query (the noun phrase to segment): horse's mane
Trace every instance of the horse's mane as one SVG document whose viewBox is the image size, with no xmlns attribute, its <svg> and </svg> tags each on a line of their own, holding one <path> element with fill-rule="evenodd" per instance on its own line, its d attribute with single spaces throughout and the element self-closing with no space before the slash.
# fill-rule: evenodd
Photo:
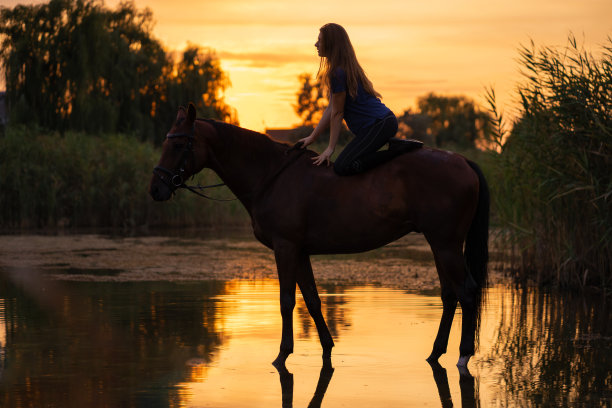
<svg viewBox="0 0 612 408">
<path fill-rule="evenodd" d="M 197 118 L 196 120 L 208 123 L 214 127 L 218 134 L 223 135 L 224 138 L 230 138 L 232 139 L 239 138 L 248 145 L 251 144 L 264 144 L 270 146 L 273 150 L 286 151 L 291 145 L 291 144 L 273 139 L 268 135 L 247 129 L 224 122 L 213 119 Z"/>
</svg>

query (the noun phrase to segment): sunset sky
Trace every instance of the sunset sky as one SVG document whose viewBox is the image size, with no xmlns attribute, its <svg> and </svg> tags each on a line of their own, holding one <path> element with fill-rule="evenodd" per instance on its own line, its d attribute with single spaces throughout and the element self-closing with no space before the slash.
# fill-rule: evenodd
<svg viewBox="0 0 612 408">
<path fill-rule="evenodd" d="M 398 114 L 415 105 L 416 98 L 430 91 L 447 95 L 466 95 L 484 104 L 485 87 L 493 86 L 504 109 L 512 112 L 515 85 L 520 79 L 517 48 L 534 40 L 537 45 L 564 46 L 571 31 L 587 49 L 597 54 L 612 31 L 612 0 L 516 0 L 512 1 L 482 0 L 367 0 L 314 0 L 303 2 L 291 0 L 136 0 L 137 7 L 152 9 L 156 23 L 153 34 L 170 50 L 181 50 L 189 43 L 211 48 L 216 52 L 233 85 L 225 93 L 226 102 L 237 110 L 241 126 L 261 131 L 267 128 L 292 127 L 300 122 L 293 109 L 299 84 L 298 75 L 306 72 L 314 75 L 318 71 L 319 62 L 314 45 L 320 26 L 328 22 L 337 22 L 347 29 L 361 63 L 388 106 Z M 0 4 L 11 7 L 23 1 L 0 0 Z M 115 7 L 119 0 L 106 0 L 106 6 Z"/>
</svg>

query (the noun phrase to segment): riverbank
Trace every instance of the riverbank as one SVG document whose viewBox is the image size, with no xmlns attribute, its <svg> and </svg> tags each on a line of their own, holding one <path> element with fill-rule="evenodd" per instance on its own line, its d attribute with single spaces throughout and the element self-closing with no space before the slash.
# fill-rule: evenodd
<svg viewBox="0 0 612 408">
<path fill-rule="evenodd" d="M 0 235 L 0 269 L 7 273 L 34 272 L 54 280 L 75 281 L 191 281 L 248 279 L 253 280 L 276 279 L 277 275 L 273 252 L 262 245 L 246 230 L 235 230 L 230 233 L 212 232 L 208 231 L 198 236 L 194 231 L 185 235 L 170 234 L 130 237 L 94 234 L 44 235 Z M 323 256 L 312 256 L 312 265 L 318 284 L 368 284 L 414 291 L 429 291 L 439 289 L 439 281 L 429 246 L 421 234 L 409 234 L 403 238 L 377 250 L 359 254 Z M 492 265 L 490 276 L 491 285 L 503 281 L 504 277 L 499 268 Z"/>
</svg>

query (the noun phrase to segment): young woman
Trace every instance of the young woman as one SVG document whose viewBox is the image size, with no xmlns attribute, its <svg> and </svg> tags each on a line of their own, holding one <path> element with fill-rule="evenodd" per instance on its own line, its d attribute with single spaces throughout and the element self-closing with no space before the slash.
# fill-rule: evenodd
<svg viewBox="0 0 612 408">
<path fill-rule="evenodd" d="M 375 91 L 371 82 L 358 62 L 352 45 L 345 29 L 338 24 L 330 23 L 321 27 L 315 46 L 321 59 L 319 76 L 325 89 L 329 91 L 330 103 L 317 126 L 309 136 L 300 140 L 305 147 L 313 143 L 325 130 L 330 129 L 330 138 L 328 147 L 318 156 L 312 159 L 315 165 L 330 164 L 330 158 L 334 152 L 338 139 L 343 119 L 355 137 L 340 154 L 334 164 L 334 171 L 340 175 L 351 175 L 365 171 L 402 153 L 402 148 L 390 150 L 377 151 L 383 146 L 397 133 L 398 125 L 396 117 L 380 100 L 380 94 Z"/>
</svg>

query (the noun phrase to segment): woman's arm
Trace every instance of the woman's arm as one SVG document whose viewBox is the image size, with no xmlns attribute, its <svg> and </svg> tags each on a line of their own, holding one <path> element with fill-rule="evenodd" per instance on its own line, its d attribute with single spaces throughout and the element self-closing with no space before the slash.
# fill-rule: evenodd
<svg viewBox="0 0 612 408">
<path fill-rule="evenodd" d="M 315 142 L 322 133 L 329 128 L 330 123 L 331 111 L 331 105 L 329 105 L 324 112 L 318 124 L 308 137 L 300 139 L 298 142 L 302 142 L 304 148 L 311 144 Z"/>
<path fill-rule="evenodd" d="M 326 162 L 329 167 L 330 163 L 330 158 L 334 152 L 340 133 L 344 112 L 344 108 L 346 97 L 346 91 L 345 91 L 332 94 L 331 102 L 326 112 L 331 111 L 327 120 L 328 120 L 330 129 L 330 137 L 329 144 L 325 151 L 318 156 L 312 159 L 315 165 L 319 165 Z"/>
</svg>

